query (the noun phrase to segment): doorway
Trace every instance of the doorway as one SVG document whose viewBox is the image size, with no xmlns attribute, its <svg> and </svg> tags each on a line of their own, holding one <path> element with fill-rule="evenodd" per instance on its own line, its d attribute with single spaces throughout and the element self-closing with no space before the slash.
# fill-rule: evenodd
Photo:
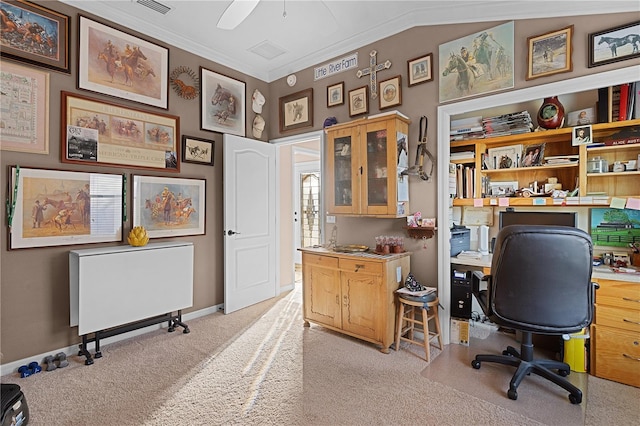
<svg viewBox="0 0 640 426">
<path fill-rule="evenodd" d="M 312 161 L 310 162 L 302 162 L 294 164 L 294 187 L 293 206 L 294 227 L 293 231 L 295 244 L 294 245 L 294 261 L 295 265 L 301 265 L 301 254 L 299 248 L 321 244 L 320 213 L 321 185 L 321 174 L 320 161 Z M 296 157 L 294 147 L 294 162 Z"/>
</svg>

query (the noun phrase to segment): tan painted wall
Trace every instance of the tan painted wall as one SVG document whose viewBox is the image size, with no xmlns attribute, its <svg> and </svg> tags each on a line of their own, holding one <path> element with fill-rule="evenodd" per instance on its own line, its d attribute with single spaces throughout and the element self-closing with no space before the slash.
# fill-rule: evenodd
<svg viewBox="0 0 640 426">
<path fill-rule="evenodd" d="M 5 243 L 0 249 L 0 346 L 3 364 L 76 344 L 79 340 L 76 329 L 69 326 L 68 251 L 88 246 L 68 246 L 17 250 L 9 251 Z M 587 33 L 629 22 L 631 18 L 625 14 L 599 16 L 521 21 L 516 21 L 516 89 L 529 86 L 630 65 L 629 61 L 591 69 L 586 68 L 587 58 L 586 53 Z M 222 137 L 218 134 L 199 130 L 199 100 L 182 100 L 171 90 L 168 113 L 181 116 L 181 134 L 215 140 L 215 167 L 182 163 L 180 177 L 207 178 L 206 235 L 182 238 L 195 244 L 194 305 L 191 311 L 209 307 L 223 302 L 222 179 Z M 492 26 L 498 23 L 483 23 L 415 28 L 358 50 L 361 68 L 365 66 L 371 49 L 379 50 L 378 61 L 389 59 L 394 63 L 391 69 L 380 74 L 380 80 L 399 74 L 403 76 L 403 104 L 398 109 L 415 119 L 410 129 L 411 142 L 417 138 L 417 116 L 426 115 L 430 118 L 429 138 L 431 149 L 435 149 L 438 76 L 434 81 L 407 89 L 406 84 L 406 61 L 432 51 L 436 62 L 438 45 Z M 268 84 L 179 49 L 170 47 L 170 70 L 182 64 L 196 70 L 201 66 L 246 82 L 247 106 L 254 88 L 258 88 L 268 99 L 263 114 L 268 125 L 262 139 L 266 140 L 286 136 L 278 133 L 278 98 L 309 87 L 314 87 L 314 126 L 296 133 L 320 129 L 326 116 L 336 116 L 339 122 L 349 121 L 347 105 L 326 109 L 326 86 L 344 80 L 347 91 L 367 83 L 355 77 L 355 72 L 344 73 L 314 83 L 312 68 L 296 73 L 299 81 L 294 88 L 289 88 L 284 79 Z M 118 168 L 78 166 L 60 163 L 60 90 L 87 94 L 95 98 L 114 101 L 104 96 L 76 90 L 76 50 L 77 10 L 59 2 L 41 2 L 49 8 L 72 17 L 71 47 L 72 71 L 70 75 L 51 71 L 50 120 L 50 155 L 38 155 L 2 151 L 0 162 L 2 186 L 6 192 L 5 178 L 10 165 L 71 170 L 122 173 Z M 575 24 L 574 47 L 574 71 L 528 82 L 524 81 L 526 61 L 526 37 L 565 27 L 569 24 Z M 404 221 L 348 218 L 338 218 L 339 243 L 370 243 L 374 235 L 398 232 Z M 430 281 L 436 278 L 436 239 L 429 241 L 425 251 L 418 242 L 408 248 L 416 252 L 412 257 L 412 268 L 420 276 Z M 436 217 L 436 183 L 413 183 L 411 189 L 412 209 Z M 148 110 L 153 108 L 117 99 L 123 105 Z M 160 173 L 130 169 L 129 174 L 164 175 Z M 251 135 L 250 127 L 254 114 L 248 109 L 247 114 L 247 134 Z M 2 226 L 0 240 L 8 241 L 7 226 Z M 129 214 L 124 226 L 125 233 L 132 227 Z M 371 104 L 370 113 L 377 113 L 377 105 Z M 6 212 L 2 209 L 2 223 L 6 223 Z M 147 38 L 130 29 L 125 31 Z M 291 253 L 284 243 L 280 248 Z M 287 187 L 281 192 L 291 194 Z"/>
</svg>

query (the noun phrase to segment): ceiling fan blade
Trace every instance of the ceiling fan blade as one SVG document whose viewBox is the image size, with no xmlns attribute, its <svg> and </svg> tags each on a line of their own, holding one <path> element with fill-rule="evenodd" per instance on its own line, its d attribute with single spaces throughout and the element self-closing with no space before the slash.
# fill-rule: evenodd
<svg viewBox="0 0 640 426">
<path fill-rule="evenodd" d="M 235 29 L 240 23 L 244 21 L 255 8 L 260 0 L 233 0 L 221 16 L 217 24 L 217 28 L 229 30 Z"/>
</svg>

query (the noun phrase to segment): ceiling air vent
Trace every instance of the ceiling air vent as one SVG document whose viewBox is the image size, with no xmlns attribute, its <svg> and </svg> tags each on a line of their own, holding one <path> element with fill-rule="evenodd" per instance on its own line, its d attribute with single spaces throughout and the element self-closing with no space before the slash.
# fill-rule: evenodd
<svg viewBox="0 0 640 426">
<path fill-rule="evenodd" d="M 287 52 L 285 50 L 266 40 L 248 50 L 266 59 L 270 60 Z"/>
<path fill-rule="evenodd" d="M 168 13 L 171 9 L 171 8 L 158 2 L 154 0 L 136 0 L 136 3 L 140 4 L 164 15 L 164 14 Z"/>
</svg>

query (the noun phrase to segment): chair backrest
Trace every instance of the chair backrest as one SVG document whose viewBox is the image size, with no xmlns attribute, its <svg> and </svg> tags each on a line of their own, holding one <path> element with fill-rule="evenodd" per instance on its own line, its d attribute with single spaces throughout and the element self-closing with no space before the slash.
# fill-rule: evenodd
<svg viewBox="0 0 640 426">
<path fill-rule="evenodd" d="M 489 301 L 494 322 L 512 328 L 544 334 L 565 334 L 579 331 L 591 323 L 593 314 L 594 288 L 591 282 L 593 253 L 592 242 L 588 233 L 576 228 L 557 226 L 525 225 L 513 225 L 502 228 L 498 234 L 493 255 L 489 293 Z"/>
</svg>

